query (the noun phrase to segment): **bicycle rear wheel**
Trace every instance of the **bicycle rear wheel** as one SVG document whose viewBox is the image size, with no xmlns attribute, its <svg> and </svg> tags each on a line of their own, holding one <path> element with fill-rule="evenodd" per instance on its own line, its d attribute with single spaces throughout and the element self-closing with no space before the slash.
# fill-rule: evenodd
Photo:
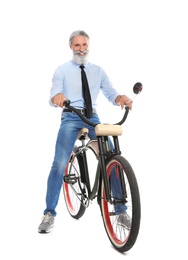
<svg viewBox="0 0 188 260">
<path fill-rule="evenodd" d="M 82 166 L 83 161 L 78 158 L 79 157 L 75 155 L 77 148 L 76 145 L 71 155 L 65 171 L 64 177 L 63 188 L 64 197 L 68 212 L 73 218 L 78 219 L 84 215 L 86 208 L 84 205 L 84 199 L 83 190 L 84 188 L 82 182 L 81 184 L 81 179 L 80 170 Z"/>
<path fill-rule="evenodd" d="M 115 198 L 111 190 L 112 201 L 114 202 L 111 203 L 106 200 L 105 188 L 104 187 L 104 182 L 102 182 L 101 189 L 101 195 L 100 204 L 101 212 L 105 229 L 109 239 L 117 251 L 124 252 L 130 250 L 135 243 L 138 235 L 140 224 L 141 211 L 140 206 L 140 198 L 138 186 L 136 178 L 132 168 L 128 161 L 123 157 L 119 155 L 115 155 L 107 161 L 106 166 L 106 172 L 108 177 L 109 183 L 113 173 L 115 173 L 116 178 L 120 180 L 120 185 L 122 190 L 121 194 L 127 194 L 123 197 L 118 199 L 119 202 L 122 201 L 122 204 L 126 204 L 127 208 L 126 212 L 131 219 L 131 228 L 129 229 L 119 225 L 117 221 L 118 217 L 115 211 L 115 200 L 117 203 L 117 198 Z"/>
</svg>

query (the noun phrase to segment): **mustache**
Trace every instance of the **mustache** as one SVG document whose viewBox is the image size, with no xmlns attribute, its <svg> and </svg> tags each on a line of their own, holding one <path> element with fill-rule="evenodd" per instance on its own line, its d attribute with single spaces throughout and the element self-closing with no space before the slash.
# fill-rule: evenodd
<svg viewBox="0 0 188 260">
<path fill-rule="evenodd" d="M 79 50 L 72 53 L 77 54 L 88 54 L 89 51 L 88 50 L 80 51 Z"/>
</svg>

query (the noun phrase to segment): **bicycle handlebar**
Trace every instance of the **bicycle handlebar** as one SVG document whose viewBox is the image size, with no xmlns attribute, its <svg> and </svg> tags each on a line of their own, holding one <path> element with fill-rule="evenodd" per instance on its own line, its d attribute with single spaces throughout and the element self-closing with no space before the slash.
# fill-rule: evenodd
<svg viewBox="0 0 188 260">
<path fill-rule="evenodd" d="M 65 100 L 64 102 L 64 106 L 66 107 L 77 114 L 85 123 L 91 126 L 95 127 L 98 124 L 95 124 L 90 121 L 85 117 L 83 115 L 79 110 L 71 106 L 70 105 L 71 101 L 69 100 Z M 133 87 L 133 91 L 136 95 L 140 93 L 141 92 L 143 87 L 142 84 L 143 83 L 137 82 Z M 122 125 L 125 121 L 128 115 L 129 111 L 129 108 L 126 104 L 125 108 L 125 112 L 121 121 L 113 125 Z"/>
<path fill-rule="evenodd" d="M 70 105 L 71 101 L 70 103 L 70 100 L 65 100 L 64 102 L 64 106 L 69 109 L 76 113 L 84 122 L 91 126 L 95 127 L 98 124 L 95 124 L 90 121 L 85 117 L 83 115 L 79 110 L 71 106 Z M 127 106 L 125 106 L 125 112 L 121 121 L 113 125 L 122 125 L 125 121 L 128 115 L 129 111 L 129 107 Z"/>
</svg>

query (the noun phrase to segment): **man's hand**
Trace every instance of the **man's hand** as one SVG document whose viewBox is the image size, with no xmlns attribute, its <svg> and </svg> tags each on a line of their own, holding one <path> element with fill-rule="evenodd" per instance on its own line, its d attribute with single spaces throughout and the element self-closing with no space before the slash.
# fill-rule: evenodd
<svg viewBox="0 0 188 260">
<path fill-rule="evenodd" d="M 125 95 L 118 95 L 115 100 L 116 103 L 120 106 L 121 106 L 121 109 L 123 109 L 126 104 L 128 106 L 131 111 L 132 109 L 132 105 L 133 101 Z"/>
<path fill-rule="evenodd" d="M 53 97 L 52 96 L 51 102 L 53 105 L 58 106 L 62 108 L 64 106 L 64 102 L 66 99 L 67 98 L 63 95 L 65 94 L 59 93 L 57 94 Z"/>
</svg>

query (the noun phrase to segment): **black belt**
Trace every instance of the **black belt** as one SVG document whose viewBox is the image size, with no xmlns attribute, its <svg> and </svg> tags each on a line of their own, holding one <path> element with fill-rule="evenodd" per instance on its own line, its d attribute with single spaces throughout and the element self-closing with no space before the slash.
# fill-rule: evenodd
<svg viewBox="0 0 188 260">
<path fill-rule="evenodd" d="M 78 110 L 81 114 L 85 114 L 86 110 L 87 109 L 83 108 L 81 109 L 75 109 Z M 70 109 L 66 108 L 62 110 L 64 111 L 62 112 L 73 112 L 73 113 L 75 112 Z M 93 108 L 92 113 L 97 113 L 95 109 L 94 110 Z"/>
</svg>

